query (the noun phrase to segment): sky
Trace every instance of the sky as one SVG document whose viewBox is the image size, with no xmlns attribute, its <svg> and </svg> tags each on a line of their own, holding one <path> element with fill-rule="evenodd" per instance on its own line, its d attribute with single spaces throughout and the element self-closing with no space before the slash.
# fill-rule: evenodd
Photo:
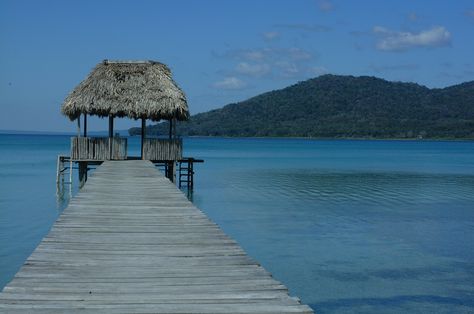
<svg viewBox="0 0 474 314">
<path fill-rule="evenodd" d="M 435 89 L 474 80 L 474 1 L 404 0 L 388 1 L 298 0 L 248 0 L 98 1 L 48 1 L 0 0 L 0 130 L 19 130 L 57 132 L 75 132 L 76 125 L 60 114 L 60 107 L 67 94 L 86 77 L 95 65 L 103 60 L 155 60 L 167 64 L 172 70 L 174 79 L 186 94 L 191 113 L 195 114 L 247 99 L 258 94 L 292 85 L 300 81 L 326 74 L 375 76 L 392 81 L 414 82 Z M 89 130 L 106 130 L 108 125 L 106 119 L 89 119 Z M 139 126 L 141 122 L 127 119 L 116 119 L 115 125 L 117 129 Z"/>
</svg>

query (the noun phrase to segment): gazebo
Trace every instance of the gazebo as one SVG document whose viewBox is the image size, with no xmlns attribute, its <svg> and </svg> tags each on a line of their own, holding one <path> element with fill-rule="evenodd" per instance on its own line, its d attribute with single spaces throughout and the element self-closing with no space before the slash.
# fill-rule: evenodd
<svg viewBox="0 0 474 314">
<path fill-rule="evenodd" d="M 67 97 L 61 107 L 61 112 L 72 121 L 76 120 L 78 127 L 78 136 L 71 138 L 71 160 L 75 162 L 95 162 L 109 160 L 122 160 L 127 159 L 127 139 L 114 135 L 114 117 L 127 117 L 133 119 L 141 119 L 141 153 L 139 158 L 156 162 L 175 162 L 182 158 L 182 141 L 176 135 L 176 122 L 189 119 L 189 113 L 185 95 L 172 78 L 170 69 L 164 64 L 154 61 L 116 61 L 104 60 L 95 67 L 92 71 Z M 87 115 L 108 118 L 108 137 L 87 137 Z M 168 120 L 170 125 L 168 138 L 146 138 L 146 119 L 153 121 Z M 83 135 L 80 126 L 81 117 L 83 117 Z"/>
</svg>

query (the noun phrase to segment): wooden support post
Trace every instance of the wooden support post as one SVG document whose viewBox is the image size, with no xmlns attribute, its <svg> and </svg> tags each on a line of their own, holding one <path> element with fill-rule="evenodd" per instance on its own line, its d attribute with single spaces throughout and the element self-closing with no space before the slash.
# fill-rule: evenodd
<svg viewBox="0 0 474 314">
<path fill-rule="evenodd" d="M 188 169 L 188 187 L 192 189 L 193 189 L 194 183 L 194 178 L 193 162 L 193 158 L 189 158 Z"/>
<path fill-rule="evenodd" d="M 109 118 L 109 130 L 108 134 L 110 138 L 113 137 L 114 120 L 114 117 L 110 115 Z"/>
<path fill-rule="evenodd" d="M 77 136 L 80 137 L 81 137 L 81 133 L 80 118 L 80 114 L 77 118 Z"/>
<path fill-rule="evenodd" d="M 85 183 L 87 179 L 87 162 L 81 161 L 79 163 L 79 186 L 82 187 Z"/>
<path fill-rule="evenodd" d="M 173 138 L 177 138 L 176 128 L 177 126 L 177 119 L 175 118 L 173 118 L 173 131 L 172 129 Z"/>
<path fill-rule="evenodd" d="M 144 149 L 144 145 L 146 134 L 146 120 L 147 119 L 143 118 L 141 120 L 141 159 L 144 160 L 145 158 Z"/>
<path fill-rule="evenodd" d="M 84 113 L 84 129 L 83 134 L 84 132 L 84 137 L 87 137 L 87 113 Z"/>
<path fill-rule="evenodd" d="M 166 176 L 171 182 L 176 183 L 176 161 L 167 161 L 166 164 L 165 168 L 165 172 Z"/>
<path fill-rule="evenodd" d="M 176 183 L 176 161 L 172 161 L 168 163 L 168 178 L 169 178 L 171 182 Z"/>
<path fill-rule="evenodd" d="M 73 179 L 73 160 L 74 159 L 70 158 L 69 169 L 69 173 L 70 179 L 69 177 L 69 182 L 71 185 L 72 187 Z"/>
<path fill-rule="evenodd" d="M 178 172 L 178 186 L 180 189 L 182 185 L 182 181 L 181 177 L 182 178 L 181 174 L 182 170 L 182 161 L 179 161 Z"/>
<path fill-rule="evenodd" d="M 169 139 L 171 140 L 173 136 L 172 132 L 173 128 L 173 120 L 171 119 L 169 119 Z"/>
<path fill-rule="evenodd" d="M 113 159 L 112 158 L 113 146 L 113 127 L 114 119 L 112 115 L 109 115 L 109 160 Z"/>
<path fill-rule="evenodd" d="M 57 172 L 56 183 L 59 184 L 61 172 L 62 166 L 61 156 L 59 155 L 58 154 L 57 161 Z"/>
</svg>

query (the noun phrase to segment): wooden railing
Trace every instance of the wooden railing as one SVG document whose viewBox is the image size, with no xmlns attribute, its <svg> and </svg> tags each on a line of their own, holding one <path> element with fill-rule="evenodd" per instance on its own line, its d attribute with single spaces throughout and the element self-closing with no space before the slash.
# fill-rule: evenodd
<svg viewBox="0 0 474 314">
<path fill-rule="evenodd" d="M 174 161 L 182 159 L 182 139 L 166 139 L 148 138 L 144 140 L 144 158 L 142 158 L 146 160 L 163 161 Z"/>
<path fill-rule="evenodd" d="M 71 160 L 123 160 L 127 159 L 127 138 L 116 137 L 112 138 L 110 142 L 108 137 L 71 137 Z M 144 140 L 143 146 L 144 150 L 144 160 L 163 161 L 174 161 L 182 159 L 182 139 L 163 139 L 149 138 Z"/>
<path fill-rule="evenodd" d="M 76 160 L 122 160 L 127 159 L 127 138 L 115 137 L 111 139 L 104 137 L 71 137 L 71 159 Z"/>
</svg>

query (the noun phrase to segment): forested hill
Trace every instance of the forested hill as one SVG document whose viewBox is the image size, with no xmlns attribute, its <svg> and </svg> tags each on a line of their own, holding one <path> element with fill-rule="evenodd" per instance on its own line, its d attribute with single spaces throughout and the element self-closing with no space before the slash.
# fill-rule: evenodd
<svg viewBox="0 0 474 314">
<path fill-rule="evenodd" d="M 432 89 L 412 83 L 391 82 L 373 77 L 361 77 L 330 75 L 324 75 L 282 89 L 265 93 L 241 102 L 227 105 L 220 109 L 194 115 L 188 122 L 178 123 L 178 134 L 185 136 L 270 136 L 339 138 L 474 138 L 474 81 L 469 82 L 441 89 Z M 168 123 L 161 123 L 147 128 L 147 133 L 160 134 L 168 134 Z M 140 128 L 132 128 L 130 134 L 139 134 Z"/>
</svg>

